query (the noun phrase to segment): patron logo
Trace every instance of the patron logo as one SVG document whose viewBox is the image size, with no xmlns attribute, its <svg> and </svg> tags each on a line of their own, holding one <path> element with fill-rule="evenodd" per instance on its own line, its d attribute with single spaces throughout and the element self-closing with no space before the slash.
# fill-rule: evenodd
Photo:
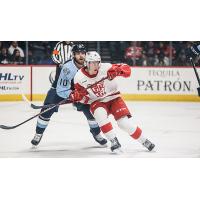
<svg viewBox="0 0 200 200">
<path fill-rule="evenodd" d="M 0 81 L 22 81 L 24 77 L 24 75 L 17 75 L 10 73 L 0 73 Z"/>
<path fill-rule="evenodd" d="M 181 91 L 192 91 L 191 81 L 169 81 L 155 80 L 153 81 L 149 80 L 145 81 L 141 80 L 138 80 L 137 85 L 137 90 L 140 91 L 171 91 L 169 92 L 174 91 L 178 92 Z"/>
</svg>

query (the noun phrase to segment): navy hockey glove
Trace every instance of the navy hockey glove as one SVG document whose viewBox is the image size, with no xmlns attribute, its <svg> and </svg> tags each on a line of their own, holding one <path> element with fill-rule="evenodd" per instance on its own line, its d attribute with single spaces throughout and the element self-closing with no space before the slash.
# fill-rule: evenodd
<svg viewBox="0 0 200 200">
<path fill-rule="evenodd" d="M 191 48 L 186 49 L 186 55 L 188 59 L 193 58 L 194 59 L 198 56 L 200 55 L 200 45 L 194 45 L 190 47 Z"/>
</svg>

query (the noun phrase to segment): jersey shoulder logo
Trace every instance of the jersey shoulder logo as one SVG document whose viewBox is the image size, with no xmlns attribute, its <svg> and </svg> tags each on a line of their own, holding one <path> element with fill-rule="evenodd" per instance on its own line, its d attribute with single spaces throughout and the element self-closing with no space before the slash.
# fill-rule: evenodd
<svg viewBox="0 0 200 200">
<path fill-rule="evenodd" d="M 63 72 L 66 76 L 67 75 L 70 73 L 70 70 L 67 68 L 63 68 Z"/>
</svg>

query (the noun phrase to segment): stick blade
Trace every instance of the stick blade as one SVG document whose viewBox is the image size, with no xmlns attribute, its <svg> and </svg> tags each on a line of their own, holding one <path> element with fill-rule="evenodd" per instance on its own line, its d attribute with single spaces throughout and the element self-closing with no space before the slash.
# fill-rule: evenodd
<svg viewBox="0 0 200 200">
<path fill-rule="evenodd" d="M 29 101 L 23 93 L 21 95 L 23 100 L 28 103 L 31 107 L 31 108 L 35 109 L 39 109 L 43 108 L 43 106 L 39 106 L 35 105 Z"/>
<path fill-rule="evenodd" d="M 21 95 L 23 100 L 29 104 L 30 106 L 30 102 L 25 95 L 25 94 L 22 93 Z"/>
<path fill-rule="evenodd" d="M 200 87 L 197 88 L 198 94 L 199 98 L 200 96 Z"/>
<path fill-rule="evenodd" d="M 31 108 L 36 109 L 41 109 L 45 107 L 43 106 L 38 106 L 31 103 L 31 105 L 30 103 Z"/>
<path fill-rule="evenodd" d="M 0 125 L 0 128 L 3 129 L 7 130 L 15 128 L 15 126 L 12 126 Z"/>
</svg>

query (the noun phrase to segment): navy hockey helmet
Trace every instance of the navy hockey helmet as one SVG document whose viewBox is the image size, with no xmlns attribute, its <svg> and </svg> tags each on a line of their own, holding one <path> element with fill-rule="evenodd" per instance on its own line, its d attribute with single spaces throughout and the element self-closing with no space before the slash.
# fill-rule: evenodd
<svg viewBox="0 0 200 200">
<path fill-rule="evenodd" d="M 86 54 L 86 49 L 84 45 L 82 44 L 77 44 L 72 47 L 72 51 L 73 53 L 80 52 L 85 52 Z"/>
</svg>

